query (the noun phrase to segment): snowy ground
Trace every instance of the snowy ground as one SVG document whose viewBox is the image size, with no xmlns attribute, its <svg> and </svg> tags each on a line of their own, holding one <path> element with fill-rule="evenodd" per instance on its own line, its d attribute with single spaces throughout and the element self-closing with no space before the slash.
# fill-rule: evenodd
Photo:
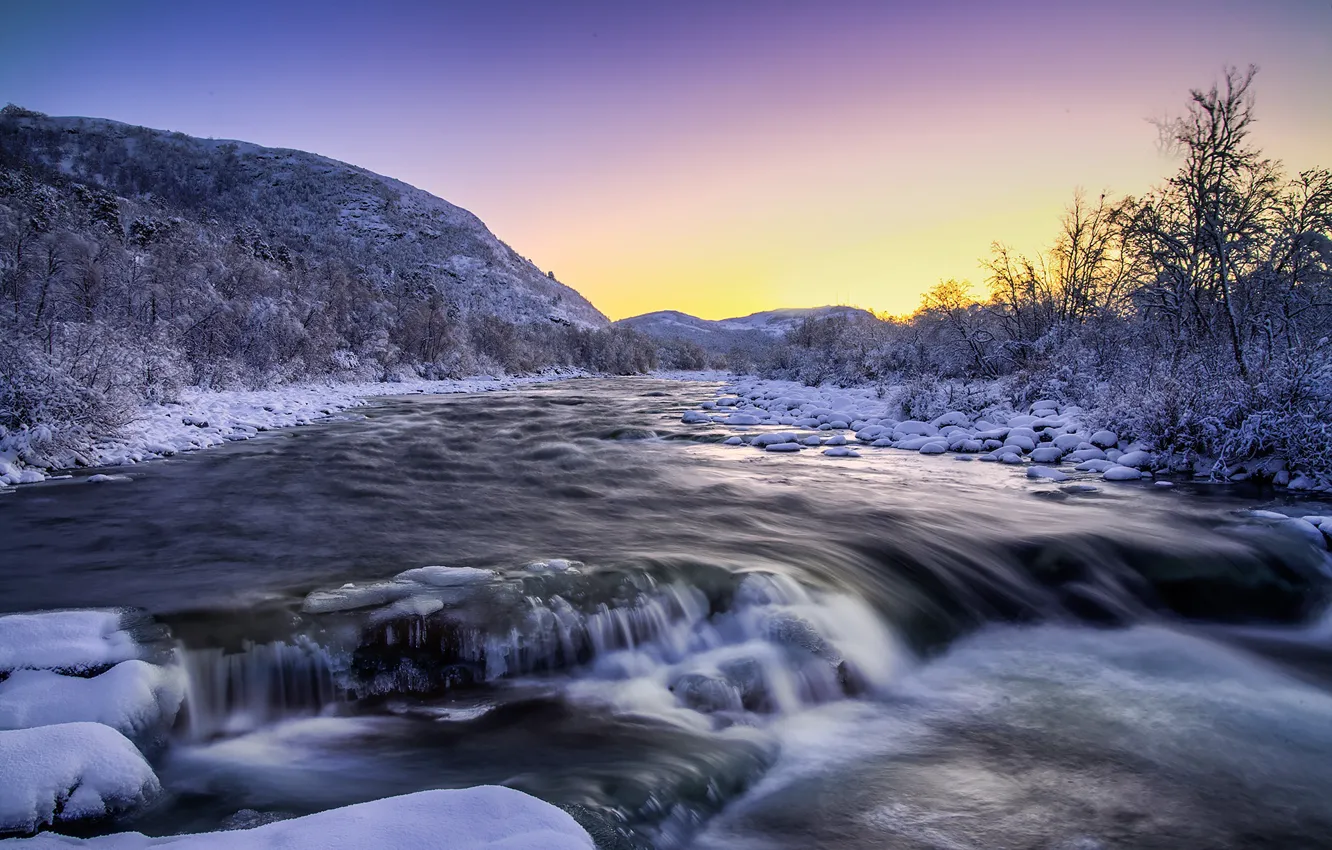
<svg viewBox="0 0 1332 850">
<path fill-rule="evenodd" d="M 113 439 L 98 442 L 82 449 L 62 449 L 52 445 L 52 434 L 40 428 L 5 434 L 0 428 L 0 492 L 8 485 L 41 482 L 62 468 L 120 466 L 251 438 L 263 431 L 308 424 L 376 397 L 417 393 L 442 394 L 492 391 L 586 375 L 580 371 L 505 378 L 479 377 L 460 380 L 313 384 L 295 384 L 254 391 L 219 391 L 185 390 L 179 403 L 149 405 Z M 106 480 L 104 476 L 91 476 L 90 482 Z"/>
</svg>

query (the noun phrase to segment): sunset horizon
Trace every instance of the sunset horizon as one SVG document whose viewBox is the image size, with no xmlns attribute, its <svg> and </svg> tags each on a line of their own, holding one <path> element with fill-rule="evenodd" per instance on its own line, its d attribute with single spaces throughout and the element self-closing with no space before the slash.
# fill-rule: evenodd
<svg viewBox="0 0 1332 850">
<path fill-rule="evenodd" d="M 1155 120 L 1178 112 L 1189 89 L 1210 87 L 1227 66 L 1258 65 L 1256 139 L 1293 172 L 1316 164 L 1320 139 L 1332 138 L 1332 110 L 1296 96 L 1302 80 L 1332 77 L 1331 7 L 1297 1 L 1261 9 L 1236 3 L 1225 15 L 1198 15 L 1203 3 L 1186 0 L 1157 9 L 1146 2 L 1092 11 L 1033 1 L 1001 10 L 970 2 L 928 11 L 901 4 L 844 3 L 818 12 L 797 6 L 670 9 L 583 4 L 558 11 L 520 2 L 468 10 L 391 5 L 366 16 L 338 10 L 323 18 L 301 3 L 262 18 L 264 27 L 240 27 L 244 14 L 147 6 L 121 17 L 91 4 L 63 4 L 82 15 L 95 39 L 64 32 L 52 7 L 28 8 L 0 42 L 4 99 L 50 114 L 86 116 L 321 154 L 400 180 L 468 209 L 523 255 L 577 289 L 613 320 L 669 308 L 714 320 L 771 309 L 843 303 L 899 316 L 916 310 L 922 293 L 944 278 L 967 280 L 983 295 L 982 261 L 995 241 L 1030 255 L 1045 248 L 1072 193 L 1140 195 L 1168 176 L 1175 163 L 1157 149 Z M 155 71 L 172 56 L 180 60 L 170 76 Z M 248 59 L 243 75 L 232 72 L 238 54 Z"/>
</svg>

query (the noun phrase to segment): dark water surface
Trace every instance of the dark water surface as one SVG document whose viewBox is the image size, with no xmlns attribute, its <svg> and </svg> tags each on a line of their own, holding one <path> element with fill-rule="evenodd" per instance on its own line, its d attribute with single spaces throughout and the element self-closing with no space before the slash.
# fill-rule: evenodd
<svg viewBox="0 0 1332 850">
<path fill-rule="evenodd" d="M 130 469 L 131 483 L 33 485 L 0 498 L 0 610 L 129 605 L 145 608 L 172 628 L 191 681 L 186 717 L 158 763 L 168 801 L 120 826 L 154 833 L 217 828 L 245 809 L 279 817 L 420 789 L 501 781 L 573 809 L 606 847 L 1193 848 L 1332 846 L 1332 630 L 1321 624 L 1327 557 L 1241 514 L 1257 504 L 1222 491 L 1084 482 L 1059 486 L 1029 481 L 1019 469 L 885 450 L 843 461 L 809 451 L 792 457 L 718 445 L 727 433 L 678 421 L 716 386 L 628 379 L 573 381 L 512 392 L 386 400 L 334 421 Z M 432 564 L 497 571 L 465 585 L 434 572 L 394 583 L 392 576 Z"/>
</svg>

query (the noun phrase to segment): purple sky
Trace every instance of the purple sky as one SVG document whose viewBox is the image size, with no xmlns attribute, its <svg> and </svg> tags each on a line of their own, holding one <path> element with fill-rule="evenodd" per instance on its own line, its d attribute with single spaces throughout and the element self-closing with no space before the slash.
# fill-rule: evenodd
<svg viewBox="0 0 1332 850">
<path fill-rule="evenodd" d="M 752 2 L 186 3 L 49 2 L 8 7 L 0 34 L 0 98 L 54 114 L 91 115 L 186 132 L 315 151 L 404 180 L 473 210 L 516 249 L 579 289 L 613 318 L 668 307 L 716 318 L 780 306 L 844 303 L 904 312 L 940 277 L 983 279 L 977 263 L 994 239 L 1038 251 L 1075 188 L 1138 193 L 1163 179 L 1174 164 L 1157 152 L 1149 119 L 1181 109 L 1190 87 L 1210 84 L 1224 64 L 1258 63 L 1259 142 L 1294 168 L 1332 164 L 1332 2 L 1317 0 L 1266 3 L 1192 0 L 1090 4 L 1064 2 L 816 3 Z"/>
</svg>

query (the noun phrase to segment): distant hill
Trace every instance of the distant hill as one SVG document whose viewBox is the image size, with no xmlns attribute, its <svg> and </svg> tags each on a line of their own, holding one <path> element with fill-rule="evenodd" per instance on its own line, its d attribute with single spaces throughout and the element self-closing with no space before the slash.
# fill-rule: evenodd
<svg viewBox="0 0 1332 850">
<path fill-rule="evenodd" d="M 707 320 L 677 311 L 660 311 L 619 320 L 613 325 L 627 327 L 662 341 L 681 340 L 698 344 L 710 353 L 723 353 L 732 349 L 758 347 L 782 336 L 806 319 L 811 317 L 854 316 L 872 318 L 872 314 L 860 308 L 841 306 L 826 306 L 814 308 L 789 308 L 760 312 L 742 317 L 717 320 Z"/>
</svg>

